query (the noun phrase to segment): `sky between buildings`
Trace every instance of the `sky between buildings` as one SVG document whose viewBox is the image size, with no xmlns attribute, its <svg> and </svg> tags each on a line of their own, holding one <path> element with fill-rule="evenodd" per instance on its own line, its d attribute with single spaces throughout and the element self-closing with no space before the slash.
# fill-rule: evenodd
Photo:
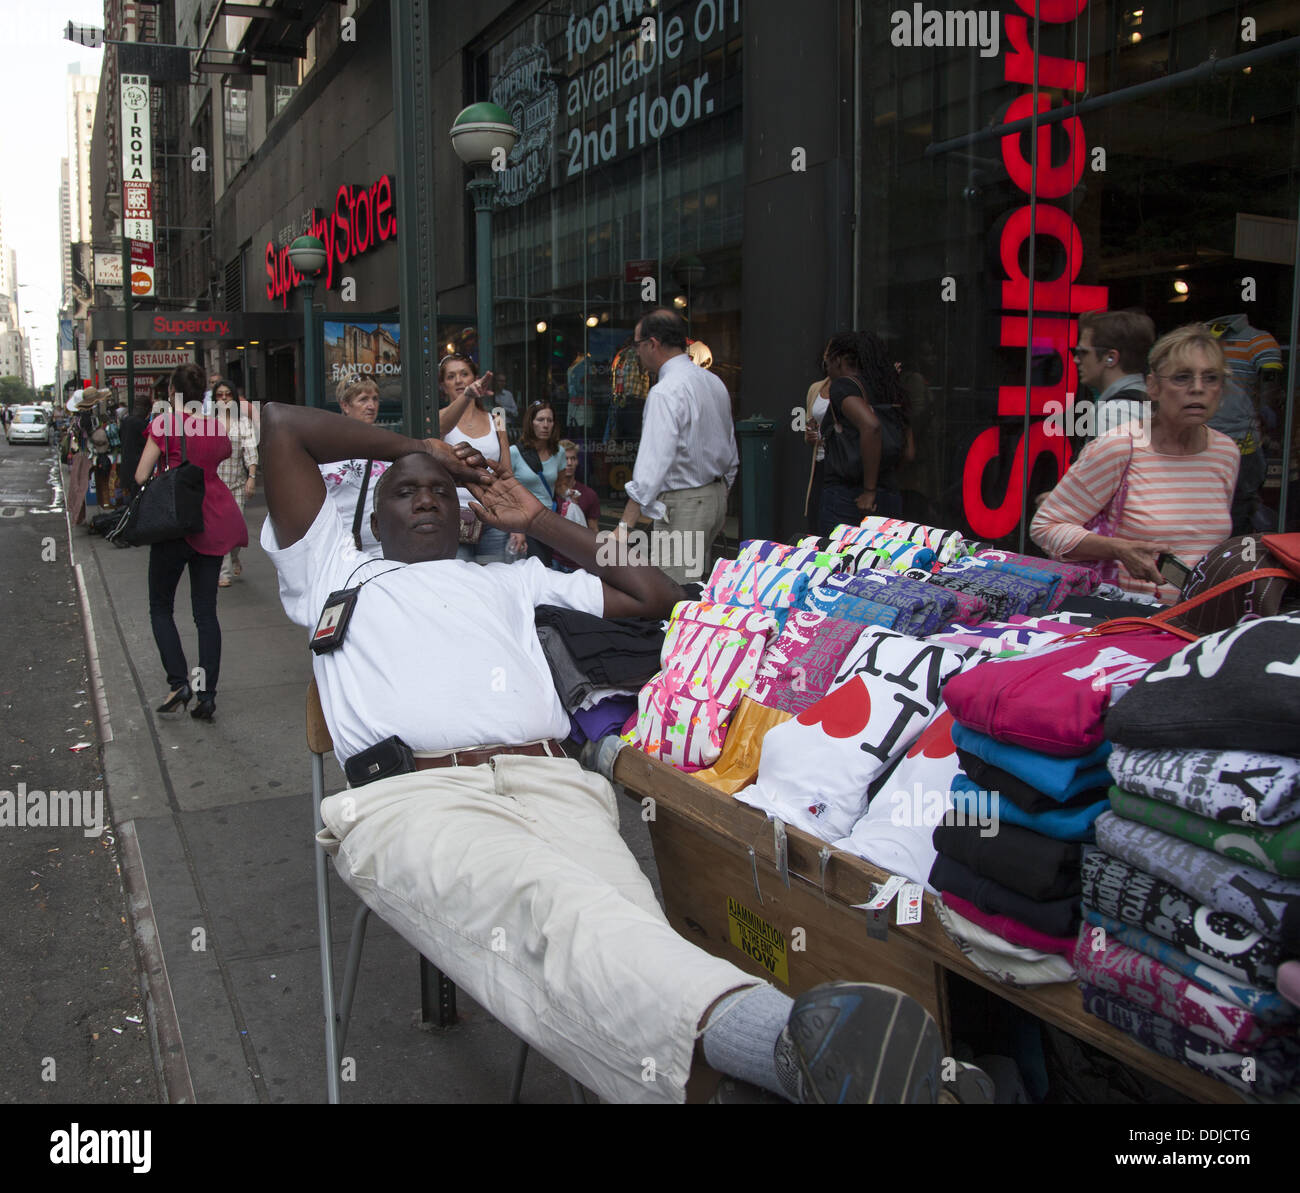
<svg viewBox="0 0 1300 1193">
<path fill-rule="evenodd" d="M 0 215 L 5 246 L 17 250 L 18 280 L 24 284 L 18 296 L 23 325 L 31 337 L 36 385 L 54 382 L 56 365 L 57 313 L 61 298 L 59 220 L 60 159 L 67 154 L 65 81 L 70 63 L 80 63 L 84 73 L 99 73 L 103 51 L 88 49 L 63 39 L 67 22 L 103 27 L 103 0 L 0 0 L 0 86 L 4 115 L 0 122 Z"/>
</svg>

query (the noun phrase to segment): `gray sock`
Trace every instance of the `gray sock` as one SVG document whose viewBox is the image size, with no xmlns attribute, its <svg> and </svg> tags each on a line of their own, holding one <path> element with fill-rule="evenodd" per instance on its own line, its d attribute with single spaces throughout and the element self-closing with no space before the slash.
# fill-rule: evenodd
<svg viewBox="0 0 1300 1193">
<path fill-rule="evenodd" d="M 776 1047 L 793 1005 L 792 999 L 768 984 L 736 991 L 724 998 L 713 1011 L 701 1037 L 705 1058 L 711 1067 L 783 1097 L 792 1098 L 795 1093 L 782 1078 L 775 1056 Z"/>
</svg>

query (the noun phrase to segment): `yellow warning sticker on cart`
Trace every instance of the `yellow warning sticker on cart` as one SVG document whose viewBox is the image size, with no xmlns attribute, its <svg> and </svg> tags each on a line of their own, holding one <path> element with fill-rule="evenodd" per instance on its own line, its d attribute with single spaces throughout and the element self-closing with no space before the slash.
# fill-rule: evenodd
<svg viewBox="0 0 1300 1193">
<path fill-rule="evenodd" d="M 728 896 L 727 903 L 730 942 L 764 968 L 779 981 L 789 985 L 789 976 L 786 940 L 780 930 L 749 909 Z"/>
</svg>

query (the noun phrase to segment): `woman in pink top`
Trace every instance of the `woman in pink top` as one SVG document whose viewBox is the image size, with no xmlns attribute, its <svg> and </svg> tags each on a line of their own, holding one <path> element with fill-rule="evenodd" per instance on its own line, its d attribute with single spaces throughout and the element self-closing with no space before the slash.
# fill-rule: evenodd
<svg viewBox="0 0 1300 1193">
<path fill-rule="evenodd" d="M 1117 560 L 1120 585 L 1125 591 L 1156 597 L 1168 605 L 1178 599 L 1178 589 L 1165 581 L 1155 565 L 1160 554 L 1169 553 L 1191 568 L 1213 547 L 1231 534 L 1230 506 L 1241 456 L 1231 439 L 1206 425 L 1220 405 L 1226 365 L 1220 344 L 1207 327 L 1194 323 L 1170 333 L 1152 346 L 1146 383 L 1152 414 L 1148 425 L 1133 422 L 1088 444 L 1038 510 L 1030 529 L 1032 540 L 1054 558 L 1074 561 Z M 1107 507 L 1120 485 L 1127 467 L 1127 491 L 1120 520 L 1113 536 L 1090 532 L 1084 525 Z"/>
<path fill-rule="evenodd" d="M 218 476 L 217 465 L 232 454 L 231 440 L 216 419 L 201 415 L 205 375 L 195 363 L 178 366 L 169 382 L 174 411 L 154 418 L 134 479 L 141 485 L 150 475 L 166 450 L 168 468 L 181 464 L 181 432 L 188 461 L 201 467 L 204 473 L 203 530 L 185 538 L 155 544 L 150 548 L 149 589 L 151 625 L 171 691 L 157 710 L 162 713 L 187 704 L 197 688 L 199 699 L 191 717 L 211 721 L 214 712 L 221 651 L 221 634 L 216 612 L 217 588 L 223 557 L 234 548 L 246 546 L 249 540 L 243 516 L 228 487 Z M 188 568 L 190 579 L 191 605 L 199 642 L 199 668 L 193 690 L 184 651 L 174 619 L 174 599 L 181 575 Z"/>
</svg>

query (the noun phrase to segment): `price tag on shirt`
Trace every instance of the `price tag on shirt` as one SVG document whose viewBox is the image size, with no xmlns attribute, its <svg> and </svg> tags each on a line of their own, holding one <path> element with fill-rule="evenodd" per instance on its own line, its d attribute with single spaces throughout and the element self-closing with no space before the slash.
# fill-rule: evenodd
<svg viewBox="0 0 1300 1193">
<path fill-rule="evenodd" d="M 865 903 L 852 906 L 869 911 L 879 911 L 884 909 L 894 897 L 907 883 L 906 879 L 897 875 L 892 875 L 877 891 L 874 897 Z"/>
<path fill-rule="evenodd" d="M 924 891 L 923 885 L 917 883 L 907 883 L 900 891 L 897 898 L 896 915 L 896 924 L 901 925 L 920 923 L 922 919 Z"/>
</svg>

